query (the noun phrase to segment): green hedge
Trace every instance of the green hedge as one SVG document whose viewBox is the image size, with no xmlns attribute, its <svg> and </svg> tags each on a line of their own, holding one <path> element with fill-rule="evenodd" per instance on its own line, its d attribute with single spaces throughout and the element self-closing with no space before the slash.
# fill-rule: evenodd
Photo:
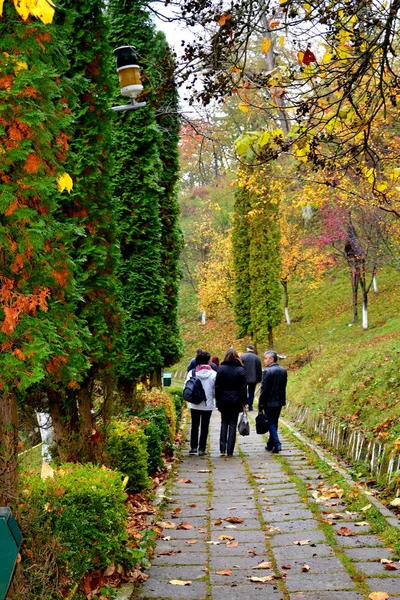
<svg viewBox="0 0 400 600">
<path fill-rule="evenodd" d="M 121 420 L 114 421 L 109 432 L 107 447 L 107 451 L 110 466 L 120 471 L 129 477 L 126 489 L 131 492 L 139 492 L 149 489 L 151 481 L 148 474 L 149 466 L 149 454 L 147 448 L 147 440 L 144 430 L 144 425 L 137 417 L 129 422 Z"/>
<path fill-rule="evenodd" d="M 125 505 L 126 495 L 123 488 L 123 478 L 121 473 L 89 464 L 83 465 L 66 463 L 56 470 L 53 479 L 49 478 L 43 481 L 39 475 L 24 476 L 20 503 L 17 517 L 23 530 L 24 540 L 23 550 L 26 563 L 34 561 L 34 568 L 24 570 L 24 574 L 28 598 L 57 598 L 63 586 L 69 587 L 74 581 L 78 582 L 86 571 L 94 569 L 101 569 L 112 563 L 118 564 L 126 558 L 127 554 L 124 543 L 127 539 L 126 524 L 127 509 Z"/>
<path fill-rule="evenodd" d="M 183 401 L 183 392 L 182 387 L 175 386 L 168 388 L 167 392 L 173 401 L 176 417 L 177 428 L 180 423 L 182 418 L 183 406 L 184 402 Z"/>
</svg>

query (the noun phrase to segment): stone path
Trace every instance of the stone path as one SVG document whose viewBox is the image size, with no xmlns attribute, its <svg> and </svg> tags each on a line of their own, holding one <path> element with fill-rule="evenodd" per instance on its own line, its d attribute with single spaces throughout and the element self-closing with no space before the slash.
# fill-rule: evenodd
<svg viewBox="0 0 400 600">
<path fill-rule="evenodd" d="M 144 583 L 135 599 L 212 600 L 361 600 L 374 591 L 386 592 L 389 598 L 400 598 L 400 570 L 386 571 L 381 560 L 394 558 L 377 536 L 370 533 L 368 525 L 355 525 L 365 520 L 364 514 L 348 514 L 342 501 L 337 498 L 318 503 L 311 494 L 325 487 L 332 490 L 317 470 L 308 464 L 302 451 L 283 438 L 283 453 L 277 456 L 265 451 L 263 436 L 256 435 L 254 424 L 249 437 L 239 437 L 233 458 L 220 457 L 218 440 L 220 418 L 216 411 L 211 420 L 210 455 L 201 457 L 187 455 L 188 447 L 184 448 L 175 484 L 169 494 L 169 502 L 163 518 L 163 539 L 158 541 L 148 580 Z M 357 531 L 356 535 L 347 536 L 339 535 L 342 527 Z M 176 580 L 182 585 L 169 583 Z"/>
</svg>

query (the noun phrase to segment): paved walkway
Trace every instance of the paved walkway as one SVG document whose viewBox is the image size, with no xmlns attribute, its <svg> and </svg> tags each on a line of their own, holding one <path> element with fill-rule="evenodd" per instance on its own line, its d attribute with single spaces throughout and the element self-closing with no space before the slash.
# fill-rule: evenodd
<svg viewBox="0 0 400 600">
<path fill-rule="evenodd" d="M 210 455 L 202 457 L 189 456 L 187 443 L 163 520 L 163 539 L 158 541 L 148 580 L 142 586 L 137 599 L 254 600 L 361 600 L 374 591 L 386 592 L 389 598 L 400 598 L 400 571 L 387 571 L 380 559 L 391 559 L 392 555 L 376 535 L 370 533 L 363 514 L 349 514 L 340 498 L 340 490 L 324 482 L 319 472 L 307 463 L 303 452 L 283 438 L 283 453 L 277 456 L 264 450 L 263 436 L 256 435 L 254 424 L 249 438 L 239 437 L 233 458 L 220 457 L 218 440 L 220 418 L 216 411 L 211 420 Z M 322 495 L 334 497 L 320 502 Z M 346 535 L 346 529 L 352 531 L 352 535 Z"/>
</svg>

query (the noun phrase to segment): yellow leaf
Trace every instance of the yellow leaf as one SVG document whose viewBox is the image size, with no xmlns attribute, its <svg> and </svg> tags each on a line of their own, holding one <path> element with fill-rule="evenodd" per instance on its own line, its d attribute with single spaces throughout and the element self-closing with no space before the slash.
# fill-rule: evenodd
<svg viewBox="0 0 400 600">
<path fill-rule="evenodd" d="M 285 43 L 285 37 L 286 36 L 283 35 L 279 36 L 279 43 L 281 47 L 283 47 Z"/>
<path fill-rule="evenodd" d="M 16 8 L 17 13 L 21 16 L 23 20 L 27 19 L 30 13 L 30 4 L 31 4 L 30 0 L 14 0 L 15 10 Z"/>
<path fill-rule="evenodd" d="M 263 38 L 261 46 L 261 49 L 264 54 L 266 54 L 270 51 L 271 45 L 271 39 L 269 38 Z"/>
<path fill-rule="evenodd" d="M 192 584 L 192 581 L 188 580 L 171 580 L 167 583 L 174 585 L 184 586 L 188 586 Z"/>
<path fill-rule="evenodd" d="M 260 136 L 257 143 L 258 143 L 258 146 L 261 147 L 265 146 L 270 140 L 270 133 L 266 131 L 260 135 Z"/>
<path fill-rule="evenodd" d="M 310 4 L 306 3 L 302 4 L 302 6 L 306 12 L 308 16 L 312 11 L 312 8 Z"/>
<path fill-rule="evenodd" d="M 303 64 L 304 52 L 299 51 L 297 54 L 297 58 L 298 64 Z"/>
<path fill-rule="evenodd" d="M 381 192 L 382 192 L 387 189 L 388 185 L 387 182 L 383 181 L 381 181 L 376 184 L 376 189 Z"/>
<path fill-rule="evenodd" d="M 396 450 L 400 450 L 400 438 L 399 438 L 394 441 L 394 446 Z"/>
<path fill-rule="evenodd" d="M 122 482 L 122 489 L 125 489 L 127 484 L 129 480 L 129 476 L 125 476 Z"/>
<path fill-rule="evenodd" d="M 48 463 L 44 462 L 42 463 L 41 474 L 41 479 L 44 480 L 48 478 L 54 479 L 54 471 L 50 465 Z"/>
<path fill-rule="evenodd" d="M 369 504 L 367 505 L 362 508 L 361 507 L 361 511 L 366 512 L 372 508 L 372 504 Z"/>
<path fill-rule="evenodd" d="M 265 583 L 269 581 L 271 581 L 275 579 L 275 576 L 273 575 L 268 575 L 270 576 L 261 577 L 257 577 L 253 576 L 249 577 L 249 581 L 254 582 Z"/>
<path fill-rule="evenodd" d="M 392 506 L 396 507 L 400 507 L 400 498 L 394 498 L 396 499 L 392 500 L 389 504 Z"/>
<path fill-rule="evenodd" d="M 73 182 L 69 174 L 67 173 L 63 173 L 57 180 L 57 186 L 59 191 L 62 192 L 66 189 L 69 194 L 71 191 L 73 186 Z"/>
<path fill-rule="evenodd" d="M 27 70 L 28 68 L 28 66 L 26 62 L 24 61 L 16 60 L 14 68 L 14 72 L 17 74 L 19 72 L 23 70 Z"/>
<path fill-rule="evenodd" d="M 389 599 L 389 595 L 385 592 L 373 592 L 367 597 L 371 600 L 385 600 Z"/>
<path fill-rule="evenodd" d="M 243 102 L 241 102 L 238 107 L 240 110 L 246 114 L 249 112 L 249 105 L 247 103 Z"/>
<path fill-rule="evenodd" d="M 31 10 L 31 14 L 36 17 L 40 19 L 44 24 L 50 24 L 53 20 L 54 14 L 55 12 L 53 7 L 56 6 L 49 0 L 36 0 L 32 9 Z"/>
<path fill-rule="evenodd" d="M 0 0 L 0 16 L 2 16 L 3 12 L 3 8 L 4 0 Z"/>
</svg>

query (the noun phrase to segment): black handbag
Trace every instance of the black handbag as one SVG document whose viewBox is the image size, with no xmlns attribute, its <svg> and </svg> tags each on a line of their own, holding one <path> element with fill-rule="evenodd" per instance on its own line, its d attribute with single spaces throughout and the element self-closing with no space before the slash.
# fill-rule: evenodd
<svg viewBox="0 0 400 600">
<path fill-rule="evenodd" d="M 256 417 L 255 421 L 256 423 L 256 433 L 259 434 L 264 434 L 268 432 L 269 430 L 269 424 L 267 415 L 264 413 L 259 413 Z"/>
</svg>

